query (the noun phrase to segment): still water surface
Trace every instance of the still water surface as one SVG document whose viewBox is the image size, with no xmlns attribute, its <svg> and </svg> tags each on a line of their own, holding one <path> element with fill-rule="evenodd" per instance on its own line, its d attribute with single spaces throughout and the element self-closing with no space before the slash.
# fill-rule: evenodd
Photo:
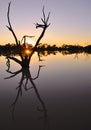
<svg viewBox="0 0 91 130">
<path fill-rule="evenodd" d="M 65 56 L 59 53 L 55 55 L 42 56 L 43 61 L 39 61 L 38 58 L 37 54 L 34 54 L 31 59 L 29 71 L 23 71 L 21 70 L 20 73 L 12 77 L 9 77 L 13 74 L 7 72 L 6 60 L 5 57 L 1 56 L 0 59 L 0 126 L 2 129 L 9 130 L 44 130 L 83 130 L 83 129 L 87 130 L 91 130 L 91 56 L 89 55 L 79 54 L 77 57 L 75 54 L 71 55 L 67 55 Z M 11 60 L 11 64 L 10 71 L 15 72 L 21 69 L 18 64 Z M 28 80 L 27 84 L 27 88 L 23 87 L 26 83 L 26 78 L 29 78 L 30 75 L 30 80 Z M 18 86 L 21 84 L 22 76 L 24 81 L 22 85 Z M 26 72 L 27 74 L 29 73 L 30 74 L 26 76 Z"/>
</svg>

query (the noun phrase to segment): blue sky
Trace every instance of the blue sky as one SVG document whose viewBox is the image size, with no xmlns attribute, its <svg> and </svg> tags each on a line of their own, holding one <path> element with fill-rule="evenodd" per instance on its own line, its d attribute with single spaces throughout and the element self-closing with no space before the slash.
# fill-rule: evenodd
<svg viewBox="0 0 91 130">
<path fill-rule="evenodd" d="M 65 43 L 66 44 L 81 44 L 86 45 L 91 43 L 91 0 L 12 0 L 10 15 L 11 22 L 17 36 L 20 41 L 22 37 L 22 36 L 26 34 L 35 36 L 35 38 L 31 40 L 37 41 L 36 40 L 38 37 L 42 30 L 41 29 L 37 29 L 36 31 L 34 23 L 39 22 L 41 22 L 42 12 L 42 8 L 44 4 L 45 7 L 45 12 L 47 15 L 50 10 L 51 14 L 49 22 L 50 21 L 51 22 L 51 26 L 48 28 L 44 37 L 41 42 L 42 42 L 50 44 L 56 44 L 61 45 Z M 6 27 L 7 24 L 8 26 L 7 19 L 7 9 L 9 1 L 10 0 L 0 0 L 0 43 L 3 44 L 10 42 L 10 43 L 14 42 L 14 40 L 11 33 L 10 33 Z"/>
</svg>

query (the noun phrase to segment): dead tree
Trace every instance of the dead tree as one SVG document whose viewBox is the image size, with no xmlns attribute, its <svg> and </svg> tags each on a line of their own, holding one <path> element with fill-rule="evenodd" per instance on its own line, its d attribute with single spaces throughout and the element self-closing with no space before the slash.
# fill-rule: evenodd
<svg viewBox="0 0 91 130">
<path fill-rule="evenodd" d="M 50 23 L 48 23 L 50 15 L 50 12 L 49 12 L 47 17 L 45 16 L 44 7 L 43 7 L 42 11 L 43 15 L 43 19 L 42 17 L 41 20 L 43 24 L 36 23 L 35 26 L 36 24 L 36 28 L 42 28 L 43 30 L 40 35 L 36 42 L 36 43 L 33 49 L 32 48 L 32 52 L 30 56 L 25 55 L 27 56 L 25 57 L 26 56 L 23 57 L 21 52 L 19 52 L 20 58 L 21 56 L 21 61 L 17 59 L 14 57 L 9 56 L 6 58 L 8 58 L 18 63 L 23 67 L 29 67 L 30 60 L 34 52 L 40 41 L 43 37 L 47 28 L 48 26 L 49 28 Z M 24 35 L 21 41 L 21 42 L 18 40 L 16 35 L 12 27 L 10 20 L 10 15 L 9 17 L 10 13 L 10 9 L 11 1 L 8 6 L 8 10 L 7 14 L 8 22 L 9 25 L 7 27 L 11 32 L 12 33 L 15 40 L 16 45 L 19 46 L 22 42 L 23 39 L 24 41 L 24 46 L 26 42 L 26 37 L 30 37 L 31 38 L 35 36 L 32 36 Z"/>
<path fill-rule="evenodd" d="M 44 7 L 43 7 L 42 11 L 43 15 L 43 19 L 42 17 L 41 20 L 43 23 L 43 24 L 36 23 L 35 26 L 36 24 L 36 30 L 38 28 L 42 28 L 43 30 L 36 42 L 35 47 L 37 47 L 37 46 L 44 35 L 44 34 L 46 30 L 48 26 L 49 28 L 50 23 L 48 23 L 48 21 L 50 16 L 50 12 L 49 12 L 47 17 L 45 16 Z M 7 15 L 8 23 L 10 25 L 6 26 L 11 32 L 12 33 L 16 43 L 16 45 L 19 45 L 20 43 L 20 41 L 18 40 L 16 35 L 12 27 L 10 20 L 10 15 L 9 17 L 10 14 L 10 10 L 11 2 L 9 2 Z M 26 37 L 35 37 L 33 36 L 24 35 L 23 38 L 26 39 Z"/>
</svg>

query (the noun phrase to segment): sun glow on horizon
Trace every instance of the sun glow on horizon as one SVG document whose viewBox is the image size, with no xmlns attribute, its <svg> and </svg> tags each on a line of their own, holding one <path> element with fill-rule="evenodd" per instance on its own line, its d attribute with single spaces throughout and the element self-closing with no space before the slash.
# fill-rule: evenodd
<svg viewBox="0 0 91 130">
<path fill-rule="evenodd" d="M 27 49 L 26 48 L 25 53 L 29 55 L 31 52 L 31 51 Z"/>
</svg>

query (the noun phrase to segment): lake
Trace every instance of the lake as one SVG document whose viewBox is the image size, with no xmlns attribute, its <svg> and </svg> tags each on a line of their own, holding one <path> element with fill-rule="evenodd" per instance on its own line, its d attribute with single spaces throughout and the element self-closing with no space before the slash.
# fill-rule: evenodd
<svg viewBox="0 0 91 130">
<path fill-rule="evenodd" d="M 29 69 L 27 70 L 22 70 L 20 66 L 15 62 L 11 60 L 10 63 L 10 71 L 8 71 L 8 68 L 6 64 L 7 60 L 4 56 L 0 56 L 0 127 L 4 130 L 24 130 L 22 129 L 31 130 L 69 130 L 67 129 L 74 130 L 91 130 L 91 55 L 87 55 L 83 53 L 82 54 L 78 54 L 64 55 L 60 53 L 42 56 L 40 62 L 37 55 L 37 53 L 34 53 L 31 60 Z M 19 58 L 19 56 L 16 57 Z"/>
</svg>

